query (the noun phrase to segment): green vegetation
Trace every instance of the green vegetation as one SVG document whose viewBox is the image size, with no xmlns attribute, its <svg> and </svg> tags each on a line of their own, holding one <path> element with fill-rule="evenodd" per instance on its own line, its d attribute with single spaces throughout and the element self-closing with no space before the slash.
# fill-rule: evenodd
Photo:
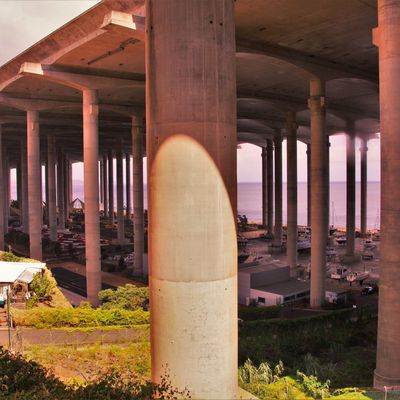
<svg viewBox="0 0 400 400">
<path fill-rule="evenodd" d="M 87 381 L 83 384 L 76 383 L 72 384 L 65 384 L 53 374 L 35 361 L 28 361 L 19 355 L 14 355 L 0 348 L 0 398 L 7 400 L 88 400 L 92 399 L 125 400 L 148 400 L 156 398 L 165 399 L 190 398 L 190 393 L 186 390 L 180 391 L 171 385 L 167 369 L 165 375 L 160 384 L 154 384 L 140 378 L 133 373 L 127 372 L 123 375 L 114 368 L 92 381 Z"/>
<path fill-rule="evenodd" d="M 24 351 L 25 358 L 36 361 L 46 368 L 50 370 L 65 383 L 70 384 L 81 384 L 98 379 L 108 372 L 109 366 L 112 365 L 114 370 L 124 377 L 133 374 L 139 376 L 144 380 L 150 379 L 150 344 L 147 339 L 137 343 L 132 342 L 120 344 L 103 344 L 99 342 L 93 344 L 69 346 L 57 346 L 53 345 L 39 346 L 29 346 Z"/>
<path fill-rule="evenodd" d="M 12 309 L 12 316 L 16 326 L 34 327 L 39 329 L 48 328 L 71 327 L 91 327 L 114 326 L 127 326 L 149 324 L 149 313 L 140 309 L 133 311 L 118 309 L 112 309 L 108 310 L 77 307 L 78 308 L 47 308 L 41 307 L 28 310 L 24 310 Z"/>
<path fill-rule="evenodd" d="M 248 307 L 239 305 L 238 310 L 238 317 L 244 321 L 250 321 L 264 319 L 278 318 L 280 316 L 283 306 L 255 307 Z"/>
<path fill-rule="evenodd" d="M 125 286 L 117 288 L 116 290 L 110 289 L 100 291 L 99 298 L 102 303 L 101 309 L 112 309 L 116 308 L 128 310 L 135 310 L 143 307 L 144 304 L 148 301 L 149 297 L 149 291 L 148 287 L 137 287 L 131 284 L 126 284 Z"/>
<path fill-rule="evenodd" d="M 272 369 L 268 363 L 262 363 L 257 367 L 248 359 L 243 366 L 239 368 L 239 386 L 256 396 L 261 400 L 312 400 L 316 399 L 349 400 L 384 400 L 384 394 L 379 392 L 369 393 L 354 387 L 334 390 L 330 390 L 330 381 L 321 382 L 315 375 L 308 375 L 298 371 L 294 376 L 283 376 L 284 369 L 281 361 Z M 393 393 L 388 395 L 388 399 L 394 400 L 399 398 Z"/>
<path fill-rule="evenodd" d="M 332 387 L 337 388 L 351 386 L 368 387 L 372 385 L 372 372 L 375 367 L 376 335 L 376 315 L 373 311 L 357 309 L 351 310 L 336 311 L 326 314 L 312 317 L 290 320 L 271 319 L 248 321 L 244 321 L 239 324 L 239 362 L 244 363 L 248 358 L 259 364 L 266 361 L 275 364 L 282 360 L 289 375 L 296 376 L 297 370 L 302 371 L 306 374 L 316 376 L 322 381 L 330 380 Z"/>
</svg>

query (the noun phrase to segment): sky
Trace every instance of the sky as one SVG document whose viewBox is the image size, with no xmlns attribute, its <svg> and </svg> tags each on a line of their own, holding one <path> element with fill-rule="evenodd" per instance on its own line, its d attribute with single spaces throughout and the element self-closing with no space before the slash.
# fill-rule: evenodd
<svg viewBox="0 0 400 400">
<path fill-rule="evenodd" d="M 0 65 L 2 65 L 38 41 L 87 9 L 95 5 L 98 1 L 87 0 L 0 0 Z M 261 149 L 255 145 L 243 144 L 238 150 L 238 182 L 261 182 Z M 338 135 L 330 138 L 331 145 L 330 160 L 330 173 L 331 181 L 346 181 L 346 148 L 344 135 Z M 380 181 L 380 141 L 375 139 L 368 142 L 368 181 Z M 303 182 L 307 180 L 306 146 L 298 141 L 298 182 Z M 82 165 L 76 164 L 74 168 L 74 179 L 82 179 Z M 286 181 L 286 141 L 283 145 L 283 180 Z M 357 180 L 359 180 L 360 160 L 359 143 L 356 143 L 357 155 L 356 163 L 357 167 Z"/>
</svg>

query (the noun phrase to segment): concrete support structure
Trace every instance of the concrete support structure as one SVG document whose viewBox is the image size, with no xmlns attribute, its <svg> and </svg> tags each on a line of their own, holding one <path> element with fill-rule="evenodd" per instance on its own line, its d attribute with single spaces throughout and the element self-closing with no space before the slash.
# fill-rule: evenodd
<svg viewBox="0 0 400 400">
<path fill-rule="evenodd" d="M 86 251 L 86 268 L 87 296 L 88 300 L 92 305 L 97 306 L 99 302 L 98 294 L 101 289 L 101 264 L 100 241 L 99 199 L 98 149 L 98 115 L 99 111 L 97 91 L 93 90 L 83 90 L 83 141 L 84 175 L 85 227 Z"/>
<path fill-rule="evenodd" d="M 22 200 L 21 217 L 23 228 L 23 233 L 29 234 L 29 213 L 28 190 L 28 182 L 27 159 L 27 143 L 26 138 L 22 138 L 20 143 L 21 147 L 21 182 Z"/>
<path fill-rule="evenodd" d="M 49 135 L 47 139 L 47 163 L 48 195 L 47 204 L 48 208 L 49 224 L 49 230 L 50 238 L 53 242 L 57 240 L 57 221 L 56 198 L 56 174 L 55 170 L 56 164 L 56 159 L 55 136 Z"/>
<path fill-rule="evenodd" d="M 63 153 L 61 149 L 58 150 L 57 171 L 57 197 L 58 219 L 58 226 L 61 230 L 65 228 L 65 197 L 64 190 L 65 192 L 64 177 L 65 170 L 64 165 L 64 157 Z"/>
<path fill-rule="evenodd" d="M 356 192 L 355 183 L 355 145 L 354 124 L 349 124 L 346 137 L 346 248 L 345 261 L 350 262 L 354 262 L 355 252 L 355 223 L 356 201 L 355 190 Z"/>
<path fill-rule="evenodd" d="M 273 145 L 273 141 L 269 138 L 267 141 L 266 155 L 267 169 L 267 211 L 268 231 L 269 235 L 273 233 L 274 209 L 274 200 L 273 202 L 274 194 L 273 182 L 274 172 L 273 170 L 274 166 Z"/>
<path fill-rule="evenodd" d="M 114 223 L 114 171 L 113 154 L 112 150 L 109 150 L 108 157 L 108 209 L 108 213 L 111 225 L 112 224 Z"/>
<path fill-rule="evenodd" d="M 237 397 L 237 284 L 236 195 L 236 102 L 235 31 L 232 0 L 183 1 L 179 0 L 148 0 L 146 14 L 146 53 L 147 117 L 148 137 L 147 148 L 149 179 L 149 239 L 151 308 L 152 379 L 158 383 L 168 364 L 172 384 L 180 388 L 188 387 L 193 399 L 233 399 Z"/>
<path fill-rule="evenodd" d="M 143 145 L 142 134 L 143 124 L 141 116 L 132 116 L 132 151 L 133 173 L 133 214 L 134 236 L 134 252 L 133 275 L 143 276 L 143 268 L 144 242 L 144 224 L 143 173 Z"/>
<path fill-rule="evenodd" d="M 328 220 L 326 215 L 327 197 L 327 161 L 326 157 L 327 141 L 325 116 L 326 112 L 325 108 L 324 85 L 322 81 L 318 79 L 312 79 L 310 82 L 310 96 L 309 100 L 310 116 L 311 144 L 312 149 L 311 154 L 311 227 L 312 231 L 311 250 L 311 271 L 310 304 L 312 308 L 320 308 L 325 300 L 326 249 L 327 236 L 328 230 Z"/>
<path fill-rule="evenodd" d="M 21 212 L 22 197 L 22 193 L 21 176 L 21 167 L 20 160 L 18 160 L 16 167 L 16 188 L 18 205 Z"/>
<path fill-rule="evenodd" d="M 39 112 L 29 110 L 27 113 L 27 143 L 28 177 L 28 191 L 29 213 L 29 227 L 30 249 L 30 258 L 38 260 L 42 260 L 42 205 L 41 180 L 40 145 L 39 128 Z"/>
<path fill-rule="evenodd" d="M 131 158 L 129 153 L 128 152 L 125 156 L 125 174 L 126 180 L 125 184 L 126 200 L 126 212 L 125 216 L 128 221 L 131 217 Z"/>
<path fill-rule="evenodd" d="M 361 166 L 360 170 L 361 180 L 360 184 L 361 188 L 360 192 L 360 207 L 361 211 L 360 216 L 360 229 L 362 237 L 367 237 L 367 188 L 368 184 L 367 177 L 367 153 L 368 149 L 367 144 L 368 139 L 361 139 L 361 146 L 360 150 L 361 154 Z"/>
<path fill-rule="evenodd" d="M 0 196 L 0 245 L 0 250 L 4 250 L 4 237 L 5 231 L 4 218 L 1 218 L 4 214 L 4 200 L 3 196 Z M 4 164 L 3 163 L 3 142 L 2 127 L 0 124 L 0 165 Z M 3 168 L 0 168 L 0 188 L 4 187 L 4 172 Z"/>
<path fill-rule="evenodd" d="M 66 190 L 67 196 L 66 195 L 67 202 L 67 218 L 69 218 L 69 215 L 72 211 L 73 182 L 72 171 L 72 165 L 71 161 L 67 158 L 66 160 L 67 174 L 66 173 L 67 179 L 67 192 Z"/>
<path fill-rule="evenodd" d="M 7 150 L 5 149 L 3 157 L 3 163 L 2 163 L 4 174 L 3 179 L 4 185 L 4 189 L 2 194 L 3 198 L 4 208 L 3 217 L 5 229 L 7 232 L 8 230 L 10 203 L 10 172 L 9 165 L 7 157 Z"/>
<path fill-rule="evenodd" d="M 286 119 L 287 151 L 287 258 L 290 269 L 290 277 L 297 277 L 297 240 L 298 236 L 297 215 L 297 133 L 296 112 L 288 112 Z"/>
<path fill-rule="evenodd" d="M 107 214 L 108 206 L 108 159 L 107 155 L 103 155 L 103 206 L 104 216 L 108 215 Z"/>
<path fill-rule="evenodd" d="M 100 158 L 98 165 L 99 171 L 99 187 L 100 185 L 99 192 L 99 197 L 100 205 L 103 206 L 104 204 L 104 175 L 103 158 Z"/>
<path fill-rule="evenodd" d="M 275 213 L 274 236 L 273 245 L 274 251 L 280 251 L 282 244 L 282 137 L 280 133 L 274 138 L 275 156 Z"/>
<path fill-rule="evenodd" d="M 306 152 L 307 156 L 307 226 L 310 227 L 311 225 L 311 206 L 312 208 L 311 199 L 311 144 L 307 143 L 307 148 Z"/>
<path fill-rule="evenodd" d="M 330 233 L 330 144 L 329 136 L 327 133 L 326 140 L 326 158 L 325 162 L 326 166 L 326 176 L 325 180 L 326 192 L 325 198 L 326 196 L 326 201 L 325 214 L 327 230 L 327 239 L 329 239 Z"/>
<path fill-rule="evenodd" d="M 398 172 L 400 168 L 400 115 L 399 111 L 400 95 L 400 2 L 391 0 L 378 0 L 378 27 L 374 32 L 374 41 L 379 47 L 380 97 L 381 167 L 381 231 L 380 254 L 379 305 L 378 327 L 377 360 L 374 378 L 374 387 L 382 389 L 386 386 L 400 386 L 400 312 L 400 267 L 400 232 L 398 228 L 398 222 L 400 218 L 400 186 L 398 182 Z"/>
<path fill-rule="evenodd" d="M 262 147 L 261 155 L 262 159 L 262 224 L 265 228 L 267 226 L 268 216 L 268 211 L 267 213 L 268 208 L 267 195 L 267 154 L 266 147 Z"/>
<path fill-rule="evenodd" d="M 124 217 L 124 213 L 123 202 L 124 198 L 123 181 L 123 155 L 121 150 L 122 144 L 119 147 L 116 158 L 116 167 L 117 189 L 117 240 L 119 244 L 123 244 L 125 240 Z"/>
</svg>

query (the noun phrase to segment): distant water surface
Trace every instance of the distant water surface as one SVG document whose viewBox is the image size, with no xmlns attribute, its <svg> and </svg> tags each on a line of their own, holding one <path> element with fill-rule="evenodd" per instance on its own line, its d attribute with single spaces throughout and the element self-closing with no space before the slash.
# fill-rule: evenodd
<svg viewBox="0 0 400 400">
<path fill-rule="evenodd" d="M 238 183 L 238 214 L 245 214 L 250 221 L 261 222 L 262 218 L 261 207 L 262 192 L 261 183 Z M 338 227 L 346 227 L 346 182 L 332 182 L 330 185 L 330 223 Z M 369 229 L 380 228 L 380 223 L 379 217 L 380 209 L 380 182 L 369 182 L 368 185 L 367 225 Z M 306 225 L 307 221 L 307 183 L 301 181 L 298 185 L 298 221 L 299 225 Z M 356 226 L 360 227 L 360 182 L 356 183 Z M 74 182 L 74 197 L 78 197 L 83 200 L 83 185 L 81 181 Z M 286 223 L 286 182 L 283 185 L 283 222 Z M 147 209 L 147 191 L 145 187 L 144 202 Z"/>
</svg>

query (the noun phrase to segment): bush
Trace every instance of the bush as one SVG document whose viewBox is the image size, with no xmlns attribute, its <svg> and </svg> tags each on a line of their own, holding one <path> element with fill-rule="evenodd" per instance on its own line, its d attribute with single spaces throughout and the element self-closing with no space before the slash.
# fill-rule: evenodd
<svg viewBox="0 0 400 400">
<path fill-rule="evenodd" d="M 280 315 L 283 306 L 256 307 L 251 306 L 247 307 L 243 306 L 239 306 L 238 312 L 239 318 L 245 321 L 251 321 L 255 320 L 264 319 L 278 318 Z"/>
<path fill-rule="evenodd" d="M 12 309 L 12 315 L 15 326 L 23 326 L 32 327 L 40 329 L 46 328 L 75 327 L 91 327 L 114 326 L 127 326 L 149 324 L 149 313 L 140 309 L 133 311 L 118 309 L 113 309 L 107 310 L 101 309 L 79 308 L 45 308 L 41 307 L 28 310 L 24 310 Z"/>
<path fill-rule="evenodd" d="M 136 310 L 143 307 L 148 301 L 149 297 L 149 291 L 148 287 L 137 287 L 131 284 L 127 284 L 122 287 L 118 287 L 116 290 L 112 289 L 108 289 L 100 291 L 99 298 L 102 303 L 101 309 L 112 309 L 117 308 L 127 310 Z"/>
</svg>

